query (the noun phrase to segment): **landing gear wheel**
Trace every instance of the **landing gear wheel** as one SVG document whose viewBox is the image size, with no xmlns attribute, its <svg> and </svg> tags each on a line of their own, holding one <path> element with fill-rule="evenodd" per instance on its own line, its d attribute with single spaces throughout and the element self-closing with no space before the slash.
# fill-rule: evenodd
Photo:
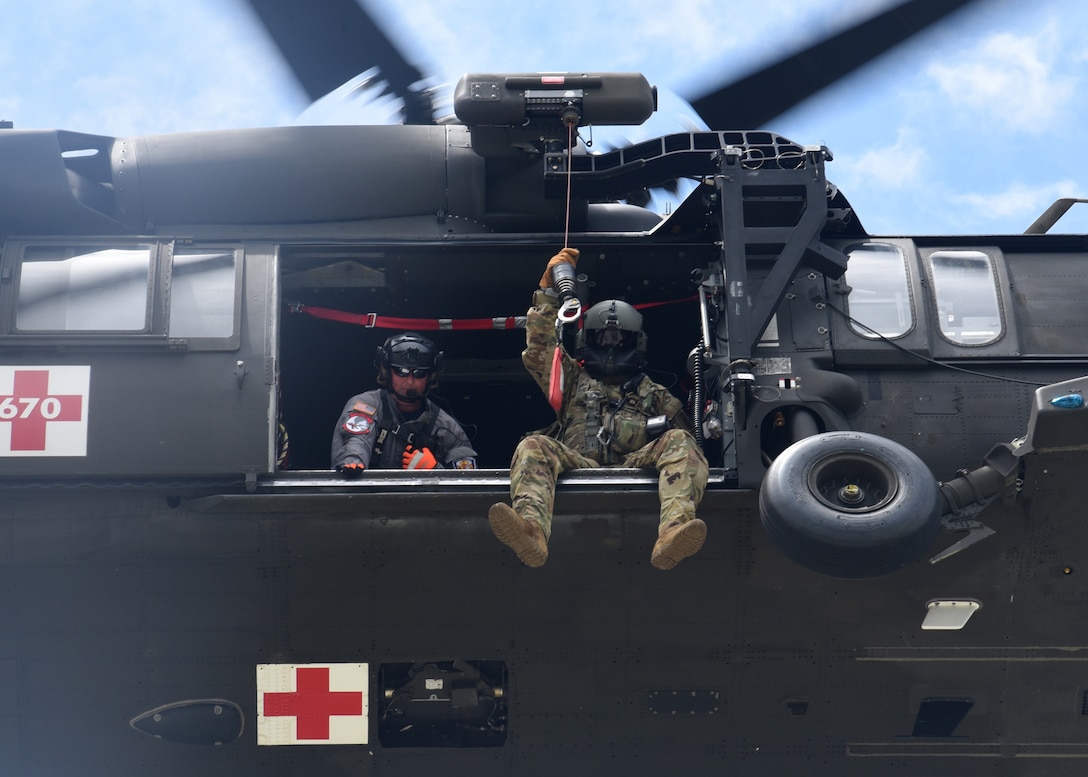
<svg viewBox="0 0 1088 777">
<path fill-rule="evenodd" d="M 841 578 L 867 578 L 889 573 L 916 559 L 931 542 L 940 525 L 941 501 L 937 481 L 923 462 L 904 446 L 876 435 L 858 432 L 831 432 L 811 436 L 791 445 L 773 461 L 762 482 L 759 499 L 762 524 L 775 544 L 788 558 L 818 573 Z"/>
</svg>

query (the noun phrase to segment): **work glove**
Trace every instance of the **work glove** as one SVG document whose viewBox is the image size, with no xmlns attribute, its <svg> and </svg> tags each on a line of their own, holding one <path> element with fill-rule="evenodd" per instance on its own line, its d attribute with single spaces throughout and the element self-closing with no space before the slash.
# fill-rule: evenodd
<svg viewBox="0 0 1088 777">
<path fill-rule="evenodd" d="M 554 281 L 552 271 L 553 267 L 559 264 L 568 264 L 575 268 L 579 257 L 579 250 L 572 248 L 563 248 L 560 252 L 554 255 L 549 261 L 540 281 L 540 288 L 545 289 L 552 289 Z"/>
<path fill-rule="evenodd" d="M 360 462 L 350 462 L 339 465 L 337 469 L 345 478 L 352 479 L 360 477 L 365 469 L 365 465 Z"/>
<path fill-rule="evenodd" d="M 402 468 L 407 470 L 418 469 L 432 469 L 436 467 L 438 463 L 431 451 L 425 447 L 417 449 L 410 445 L 405 448 L 402 460 L 403 464 Z"/>
</svg>

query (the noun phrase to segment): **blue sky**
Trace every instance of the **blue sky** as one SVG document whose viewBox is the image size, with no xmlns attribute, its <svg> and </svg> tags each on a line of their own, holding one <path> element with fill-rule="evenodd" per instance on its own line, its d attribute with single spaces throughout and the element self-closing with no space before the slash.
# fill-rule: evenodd
<svg viewBox="0 0 1088 777">
<path fill-rule="evenodd" d="M 1022 232 L 1057 196 L 1088 197 L 1088 169 L 1082 160 L 1088 145 L 1088 3 L 1078 0 L 979 0 L 975 7 L 766 126 L 800 144 L 826 144 L 834 154 L 827 176 L 844 192 L 871 233 L 884 235 Z M 47 0 L 39 3 L 0 0 L 0 115 L 20 129 L 55 128 L 117 136 L 238 127 L 386 121 L 391 107 L 336 93 L 311 107 L 247 8 L 237 0 Z M 689 128 L 680 96 L 691 96 L 890 4 L 887 0 L 761 0 L 758 6 L 739 0 L 626 0 L 621 4 L 553 0 L 545 5 L 494 0 L 364 0 L 421 69 L 451 87 L 464 72 L 639 71 L 663 91 L 662 108 L 641 133 L 660 134 Z M 1088 204 L 1075 207 L 1055 229 L 1088 233 Z"/>
</svg>

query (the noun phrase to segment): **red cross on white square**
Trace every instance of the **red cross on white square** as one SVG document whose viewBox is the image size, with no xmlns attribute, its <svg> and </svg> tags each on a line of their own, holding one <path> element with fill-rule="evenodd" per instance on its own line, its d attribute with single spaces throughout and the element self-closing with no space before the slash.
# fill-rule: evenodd
<svg viewBox="0 0 1088 777">
<path fill-rule="evenodd" d="M 39 456 L 86 456 L 90 366 L 0 366 L 0 456 L 18 457 Z"/>
<path fill-rule="evenodd" d="M 368 740 L 368 703 L 369 673 L 367 663 L 357 664 L 262 664 L 257 666 L 257 737 L 259 745 L 328 744 L 366 744 Z"/>
</svg>

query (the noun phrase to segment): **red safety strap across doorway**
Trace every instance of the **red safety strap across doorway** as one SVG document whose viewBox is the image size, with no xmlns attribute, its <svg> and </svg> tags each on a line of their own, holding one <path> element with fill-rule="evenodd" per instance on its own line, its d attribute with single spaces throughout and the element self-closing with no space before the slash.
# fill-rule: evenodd
<svg viewBox="0 0 1088 777">
<path fill-rule="evenodd" d="M 368 328 L 393 329 L 410 331 L 505 330 L 525 328 L 525 315 L 488 318 L 455 319 L 449 318 L 418 318 L 387 316 L 374 313 L 359 314 L 292 302 L 287 304 L 291 313 L 305 313 L 313 317 L 361 326 Z M 644 309 L 669 304 L 696 301 L 698 295 L 687 298 L 636 304 L 632 306 L 638 309 Z"/>
</svg>

